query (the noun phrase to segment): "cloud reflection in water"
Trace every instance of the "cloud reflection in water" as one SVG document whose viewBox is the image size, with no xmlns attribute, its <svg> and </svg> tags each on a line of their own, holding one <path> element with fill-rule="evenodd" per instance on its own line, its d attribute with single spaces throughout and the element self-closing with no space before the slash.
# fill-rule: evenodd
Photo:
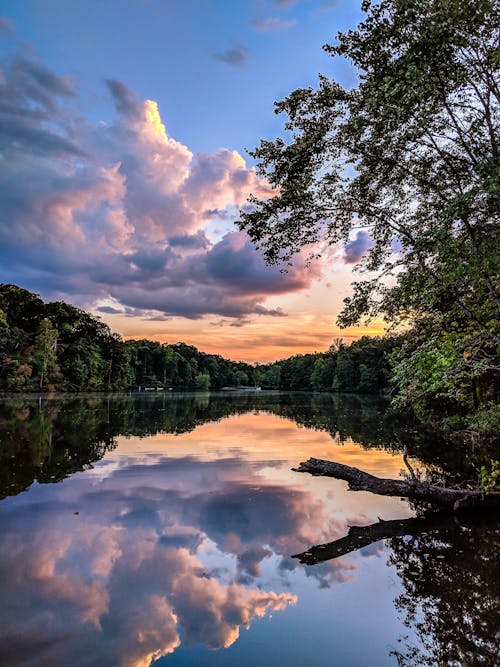
<svg viewBox="0 0 500 667">
<path fill-rule="evenodd" d="M 174 652 L 180 645 L 203 645 L 211 649 L 228 648 L 255 619 L 287 608 L 298 600 L 290 579 L 305 570 L 289 555 L 341 535 L 360 507 L 346 500 L 343 484 L 317 479 L 312 486 L 305 477 L 290 472 L 291 465 L 307 447 L 312 455 L 334 445 L 329 434 L 300 429 L 290 420 L 263 412 L 242 414 L 206 424 L 191 433 L 152 435 L 143 438 L 119 437 L 101 460 L 94 458 L 94 469 L 73 474 L 58 484 L 33 484 L 28 491 L 0 502 L 0 573 L 3 603 L 0 613 L 0 662 L 12 665 L 33 664 L 32 655 L 49 664 L 108 665 L 149 665 L 154 658 Z M 304 571 L 322 588 L 350 579 L 356 566 L 352 559 L 338 559 Z M 54 422 L 47 421 L 41 439 L 52 422 L 51 443 L 59 443 L 56 425 L 63 415 L 52 406 Z M 69 438 L 69 422 L 65 417 L 63 433 Z M 22 433 L 28 433 L 26 414 Z M 96 457 L 96 446 L 88 449 Z M 332 503 L 340 510 L 333 514 Z"/>
<path fill-rule="evenodd" d="M 163 458 L 151 465 L 132 465 L 115 470 L 101 481 L 81 473 L 60 486 L 34 486 L 30 494 L 9 501 L 0 513 L 3 537 L 0 552 L 3 585 L 2 644 L 11 647 L 8 653 L 10 665 L 22 664 L 24 649 L 16 650 L 16 636 L 22 626 L 23 646 L 31 646 L 53 664 L 67 664 L 78 654 L 80 664 L 148 665 L 153 657 L 174 651 L 182 640 L 189 644 L 200 643 L 212 649 L 230 646 L 237 638 L 241 627 L 248 628 L 253 619 L 293 604 L 298 598 L 289 592 L 266 591 L 256 586 L 262 560 L 276 554 L 281 559 L 279 570 L 282 576 L 294 566 L 287 555 L 310 544 L 328 523 L 321 503 L 308 498 L 306 492 L 290 487 L 264 483 L 255 464 L 234 458 L 203 462 L 189 456 L 182 459 Z M 207 569 L 203 558 L 209 544 L 226 566 L 225 581 L 219 581 L 217 568 Z M 339 563 L 329 567 L 330 575 L 314 570 L 318 577 L 329 581 L 345 579 L 353 565 Z M 231 558 L 231 572 L 227 572 L 228 554 Z"/>
</svg>

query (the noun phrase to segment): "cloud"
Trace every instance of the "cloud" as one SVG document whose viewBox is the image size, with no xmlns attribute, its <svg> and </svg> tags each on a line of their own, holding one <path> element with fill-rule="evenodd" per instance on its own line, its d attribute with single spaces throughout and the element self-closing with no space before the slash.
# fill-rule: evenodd
<svg viewBox="0 0 500 667">
<path fill-rule="evenodd" d="M 261 32 L 273 32 L 284 31 L 289 29 L 293 27 L 296 23 L 296 19 L 284 19 L 277 17 L 271 16 L 264 19 L 256 19 L 252 22 L 252 26 L 256 31 Z"/>
<path fill-rule="evenodd" d="M 113 98 L 118 111 L 126 116 L 140 116 L 141 108 L 140 102 L 133 92 L 124 84 L 121 82 L 116 80 L 108 79 L 106 83 Z"/>
<path fill-rule="evenodd" d="M 373 240 L 368 233 L 362 230 L 357 232 L 355 240 L 350 241 L 345 245 L 343 257 L 345 263 L 352 264 L 359 262 L 368 249 L 373 246 Z"/>
<path fill-rule="evenodd" d="M 284 315 L 278 307 L 266 308 L 266 299 L 306 289 L 320 274 L 320 262 L 308 268 L 302 255 L 286 274 L 266 265 L 245 233 L 227 229 L 227 223 L 252 192 L 258 199 L 273 196 L 273 190 L 237 152 L 222 148 L 212 154 L 196 154 L 170 136 L 154 100 L 141 100 L 124 83 L 110 79 L 106 83 L 117 112 L 115 121 L 90 127 L 73 110 L 78 96 L 70 79 L 56 75 L 34 60 L 15 58 L 6 63 L 0 108 L 0 146 L 4 159 L 0 162 L 0 195 L 3 203 L 0 215 L 0 280 L 18 283 L 49 298 L 65 298 L 84 308 L 96 303 L 101 313 L 139 315 L 148 319 L 164 319 L 175 315 L 195 319 L 208 314 L 233 318 L 244 323 L 250 315 Z M 215 235 L 211 223 L 225 218 L 225 236 Z"/>
<path fill-rule="evenodd" d="M 244 232 L 229 232 L 219 242 L 200 252 L 194 252 L 184 257 L 173 255 L 160 250 L 148 250 L 128 257 L 136 269 L 136 281 L 126 280 L 122 284 L 116 283 L 112 288 L 113 298 L 132 307 L 157 310 L 169 315 L 180 315 L 194 319 L 206 314 L 217 314 L 227 317 L 240 318 L 249 313 L 282 317 L 284 313 L 280 308 L 267 309 L 261 302 L 265 297 L 283 294 L 307 288 L 320 273 L 318 266 L 310 267 L 306 264 L 305 254 L 298 256 L 293 266 L 284 274 L 275 266 L 268 266 Z M 146 293 L 142 286 L 145 280 L 157 288 Z"/>
<path fill-rule="evenodd" d="M 230 204 L 241 206 L 245 203 L 250 191 L 258 198 L 266 198 L 272 196 L 273 191 L 267 182 L 257 178 L 254 169 L 248 169 L 244 160 L 238 152 L 223 148 L 210 155 L 198 154 L 192 162 L 189 174 L 185 180 L 182 189 L 182 194 L 189 201 L 189 205 L 204 216 L 213 211 L 215 218 Z"/>
<path fill-rule="evenodd" d="M 324 11 L 329 11 L 335 9 L 337 9 L 339 5 L 339 0 L 323 0 L 321 4 L 320 9 Z"/>
<path fill-rule="evenodd" d="M 363 557 L 379 556 L 384 553 L 384 545 L 383 541 L 379 541 L 366 546 L 360 549 L 359 554 Z"/>
<path fill-rule="evenodd" d="M 249 58 L 249 51 L 247 46 L 242 42 L 236 42 L 233 46 L 223 51 L 216 52 L 213 54 L 215 59 L 235 67 L 241 67 L 245 65 Z"/>
<path fill-rule="evenodd" d="M 253 244 L 244 232 L 229 232 L 204 257 L 204 262 L 201 266 L 203 273 L 210 278 L 220 283 L 229 284 L 239 293 L 255 295 L 264 294 L 277 294 L 291 292 L 308 287 L 314 277 L 318 278 L 320 274 L 317 266 L 311 268 L 306 265 L 306 255 L 301 253 L 292 267 L 285 273 L 281 272 L 279 267 L 266 265 L 261 255 L 256 252 Z"/>
<path fill-rule="evenodd" d="M 96 311 L 101 313 L 108 314 L 123 314 L 124 311 L 122 309 L 111 307 L 113 306 L 101 306 L 96 308 Z"/>
<path fill-rule="evenodd" d="M 170 247 L 178 247 L 194 249 L 204 249 L 209 247 L 210 243 L 203 230 L 199 230 L 196 234 L 178 234 L 171 236 L 168 240 Z"/>
<path fill-rule="evenodd" d="M 60 102 L 76 95 L 69 78 L 56 76 L 37 61 L 21 56 L 8 60 L 2 71 L 0 82 L 0 149 L 7 160 L 17 158 L 24 153 L 28 157 L 33 155 L 65 158 L 72 155 L 83 155 L 84 151 L 73 141 L 71 126 L 60 107 Z"/>
</svg>

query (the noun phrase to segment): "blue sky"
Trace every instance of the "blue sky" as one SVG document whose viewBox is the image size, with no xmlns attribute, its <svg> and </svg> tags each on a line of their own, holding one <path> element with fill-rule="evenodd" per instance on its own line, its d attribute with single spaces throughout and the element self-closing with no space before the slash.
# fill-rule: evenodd
<svg viewBox="0 0 500 667">
<path fill-rule="evenodd" d="M 112 109 L 104 87 L 104 79 L 123 80 L 140 98 L 156 99 L 171 135 L 195 151 L 211 152 L 222 146 L 241 152 L 256 145 L 261 137 L 271 138 L 281 132 L 282 123 L 273 113 L 273 103 L 297 87 L 315 85 L 318 72 L 334 76 L 347 85 L 352 79 L 352 71 L 340 61 L 334 62 L 320 47 L 333 40 L 337 32 L 356 25 L 361 16 L 359 0 L 306 0 L 269 2 L 228 0 L 87 0 L 83 2 L 59 0 L 3 0 L 2 13 L 12 21 L 16 39 L 26 42 L 38 58 L 52 71 L 70 76 L 77 83 L 81 96 L 79 103 L 81 113 L 93 123 L 110 116 Z"/>
<path fill-rule="evenodd" d="M 273 103 L 299 86 L 314 86 L 320 71 L 350 87 L 356 76 L 347 63 L 327 56 L 321 45 L 334 41 L 337 31 L 355 27 L 361 16 L 358 0 L 286 0 L 237 2 L 198 0 L 135 0 L 120 1 L 4 0 L 1 7 L 0 92 L 4 101 L 0 121 L 0 194 L 5 202 L 0 218 L 0 282 L 14 282 L 49 299 L 63 299 L 100 314 L 114 330 L 128 337 L 148 336 L 171 343 L 181 339 L 206 350 L 249 360 L 263 360 L 326 347 L 339 332 L 333 321 L 349 291 L 352 267 L 368 244 L 362 236 L 346 250 L 339 248 L 309 268 L 301 255 L 287 275 L 265 264 L 246 235 L 234 228 L 233 220 L 251 193 L 263 198 L 271 195 L 268 184 L 258 177 L 246 150 L 281 133 L 283 120 L 273 114 Z M 356 338 L 361 332 L 349 331 L 343 335 Z"/>
</svg>

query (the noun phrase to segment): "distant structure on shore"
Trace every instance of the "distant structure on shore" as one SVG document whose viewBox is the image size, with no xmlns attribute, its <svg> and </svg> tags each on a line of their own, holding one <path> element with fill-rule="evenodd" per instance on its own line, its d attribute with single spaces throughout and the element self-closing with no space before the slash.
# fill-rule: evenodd
<svg viewBox="0 0 500 667">
<path fill-rule="evenodd" d="M 259 386 L 227 386 L 221 388 L 221 391 L 261 391 L 261 387 Z"/>
<path fill-rule="evenodd" d="M 259 386 L 226 386 L 221 388 L 221 391 L 260 391 L 263 389 Z M 138 386 L 136 390 L 138 393 L 145 392 L 154 392 L 173 391 L 173 387 L 146 387 Z"/>
</svg>

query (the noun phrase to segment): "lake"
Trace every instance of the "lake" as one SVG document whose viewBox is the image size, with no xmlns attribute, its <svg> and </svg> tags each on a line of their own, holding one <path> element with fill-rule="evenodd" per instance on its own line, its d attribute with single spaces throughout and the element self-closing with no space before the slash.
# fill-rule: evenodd
<svg viewBox="0 0 500 667">
<path fill-rule="evenodd" d="M 399 523 L 394 535 L 371 542 L 356 536 L 332 558 L 308 566 L 293 556 L 347 536 L 350 527 L 414 517 L 418 508 L 404 500 L 348 490 L 346 482 L 294 472 L 292 468 L 312 456 L 338 461 L 384 477 L 407 476 L 401 449 L 407 444 L 416 473 L 441 481 L 470 475 L 467 451 L 429 438 L 375 400 L 351 396 L 263 392 L 218 394 L 14 397 L 0 399 L 0 665 L 196 666 L 207 665 L 332 667 L 404 665 L 495 665 L 498 658 L 498 520 L 492 516 L 454 517 L 440 514 L 417 524 Z"/>
</svg>

